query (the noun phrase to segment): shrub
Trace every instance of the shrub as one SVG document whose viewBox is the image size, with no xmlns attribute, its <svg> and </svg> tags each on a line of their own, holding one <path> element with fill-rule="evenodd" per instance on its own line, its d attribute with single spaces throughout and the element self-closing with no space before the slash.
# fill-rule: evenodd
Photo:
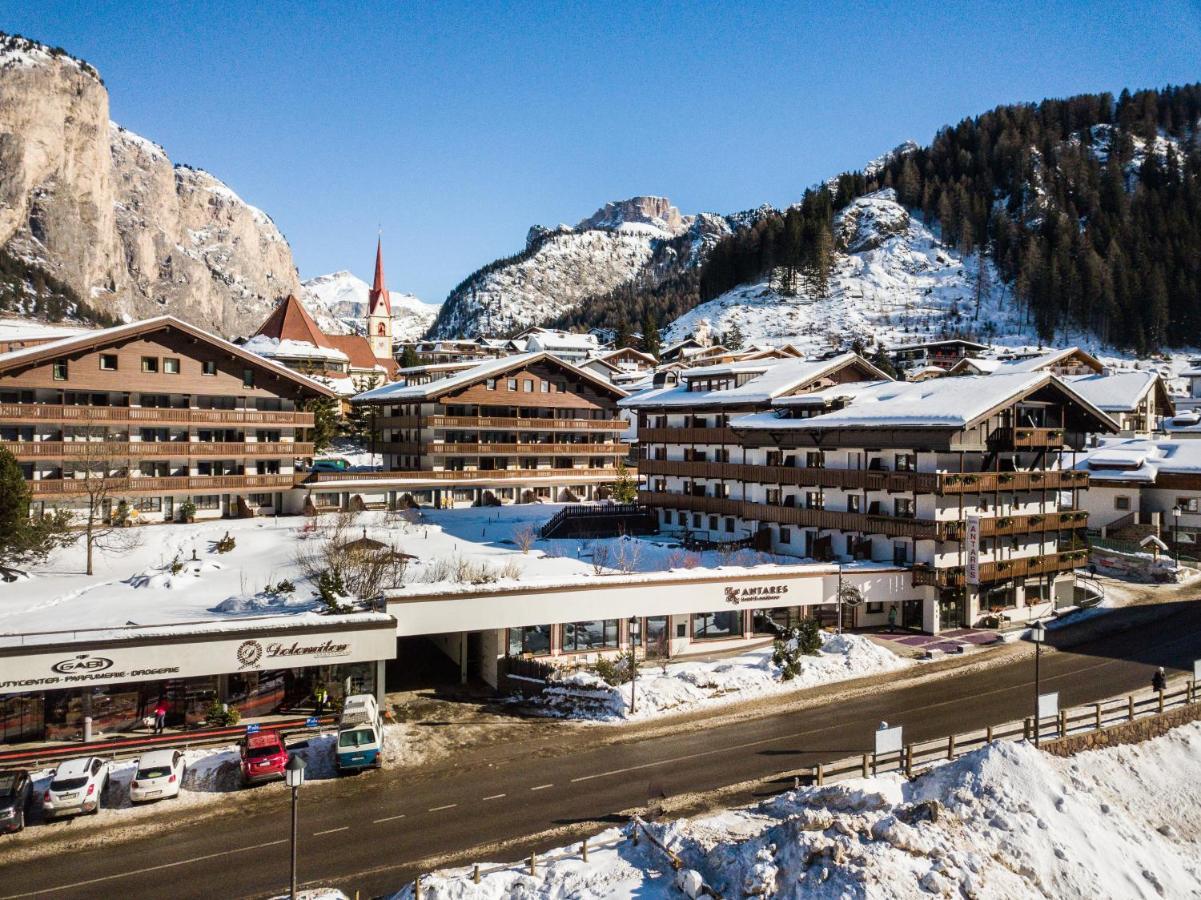
<svg viewBox="0 0 1201 900">
<path fill-rule="evenodd" d="M 184 568 L 184 564 L 178 552 L 169 565 L 170 574 L 175 575 L 179 575 Z"/>
<path fill-rule="evenodd" d="M 323 571 L 318 577 L 317 584 L 318 596 L 330 612 L 337 613 L 351 612 L 351 607 L 343 602 L 347 597 L 347 591 L 340 572 L 335 569 Z"/>
<path fill-rule="evenodd" d="M 523 554 L 528 554 L 537 539 L 537 533 L 531 525 L 527 525 L 514 532 L 513 537 L 514 542 Z"/>
<path fill-rule="evenodd" d="M 595 673 L 607 683 L 615 687 L 633 680 L 638 668 L 636 658 L 632 651 L 615 657 L 602 657 L 597 660 L 594 666 Z"/>
<path fill-rule="evenodd" d="M 195 503 L 189 499 L 184 501 L 179 508 L 179 513 L 181 521 L 186 522 L 194 518 L 197 509 Z"/>
<path fill-rule="evenodd" d="M 591 553 L 592 565 L 595 575 L 601 575 L 607 567 L 609 562 L 610 550 L 608 545 L 594 542 L 591 546 Z"/>
<path fill-rule="evenodd" d="M 236 539 L 226 531 L 224 536 L 214 543 L 214 548 L 218 553 L 223 554 L 230 552 L 236 547 Z"/>
<path fill-rule="evenodd" d="M 238 710 L 215 699 L 210 704 L 206 713 L 206 724 L 213 727 L 225 727 L 236 725 L 240 720 L 240 714 Z"/>
</svg>

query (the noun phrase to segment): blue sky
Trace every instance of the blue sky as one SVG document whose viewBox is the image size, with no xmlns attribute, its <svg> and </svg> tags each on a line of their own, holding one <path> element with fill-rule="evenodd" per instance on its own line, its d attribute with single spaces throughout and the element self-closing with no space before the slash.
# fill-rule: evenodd
<svg viewBox="0 0 1201 900">
<path fill-rule="evenodd" d="M 909 137 L 925 144 L 938 127 L 1003 103 L 1083 92 L 1188 82 L 1201 77 L 1201 9 L 1194 3 L 875 3 L 720 3 L 303 4 L 0 1 L 0 28 L 57 44 L 95 64 L 109 87 L 113 120 L 164 145 L 173 160 L 209 169 L 274 218 L 291 243 L 303 278 L 345 267 L 369 277 L 377 227 L 383 227 L 389 286 L 436 301 L 475 267 L 521 248 L 529 225 L 578 221 L 608 200 L 644 193 L 667 195 L 684 212 L 733 210 L 795 201 L 807 185 L 864 162 Z"/>
</svg>

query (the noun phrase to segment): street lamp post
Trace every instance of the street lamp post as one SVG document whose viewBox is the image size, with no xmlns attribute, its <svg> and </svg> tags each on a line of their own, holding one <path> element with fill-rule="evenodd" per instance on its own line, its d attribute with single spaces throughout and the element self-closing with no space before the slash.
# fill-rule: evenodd
<svg viewBox="0 0 1201 900">
<path fill-rule="evenodd" d="M 297 894 L 297 849 L 298 827 L 298 799 L 299 789 L 304 780 L 305 761 L 297 755 L 292 755 L 285 767 L 285 782 L 291 788 L 292 802 L 291 849 L 290 892 L 290 900 L 296 900 Z"/>
<path fill-rule="evenodd" d="M 1040 727 L 1041 723 L 1039 712 L 1040 684 L 1040 665 L 1041 647 L 1046 637 L 1046 627 L 1041 621 L 1035 621 L 1030 630 L 1031 639 L 1036 647 L 1035 676 L 1034 736 L 1036 747 L 1040 745 Z"/>
<path fill-rule="evenodd" d="M 1180 554 L 1179 533 L 1179 526 L 1182 510 L 1178 505 L 1172 508 L 1173 520 L 1173 556 L 1176 562 L 1179 567 Z"/>
<path fill-rule="evenodd" d="M 632 678 L 631 685 L 631 698 L 630 713 L 633 714 L 636 710 L 636 696 L 638 667 L 636 655 L 636 644 L 634 638 L 634 631 L 638 624 L 638 616 L 631 616 L 629 622 L 630 628 L 629 632 L 630 636 L 630 662 Z M 641 629 L 639 629 L 638 638 L 641 639 Z"/>
</svg>

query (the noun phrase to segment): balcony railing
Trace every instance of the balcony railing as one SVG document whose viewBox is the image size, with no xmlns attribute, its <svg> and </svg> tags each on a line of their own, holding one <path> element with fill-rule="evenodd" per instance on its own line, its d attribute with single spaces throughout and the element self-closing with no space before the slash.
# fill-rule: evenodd
<svg viewBox="0 0 1201 900">
<path fill-rule="evenodd" d="M 682 444 L 742 444 L 742 439 L 730 428 L 711 427 L 638 427 L 638 441 L 643 444 L 663 443 Z"/>
<path fill-rule="evenodd" d="M 436 415 L 425 418 L 426 427 L 437 428 L 494 429 L 543 430 L 585 430 L 624 431 L 630 424 L 622 419 L 560 419 L 517 417 L 473 417 Z"/>
<path fill-rule="evenodd" d="M 162 476 L 137 476 L 111 477 L 107 479 L 106 490 L 110 496 L 134 493 L 161 493 L 184 491 L 200 494 L 234 491 L 284 490 L 293 487 L 295 477 L 291 474 L 270 475 Z M 88 479 L 67 479 L 37 479 L 28 483 L 34 497 L 58 496 L 76 496 L 88 493 Z"/>
<path fill-rule="evenodd" d="M 1018 428 L 998 428 L 989 435 L 989 446 L 996 449 L 1060 448 L 1064 443 L 1064 430 L 1059 428 L 1016 427 Z"/>
<path fill-rule="evenodd" d="M 1081 510 L 1062 510 L 1056 512 L 1019 515 L 1001 515 L 991 514 L 981 517 L 981 535 L 986 537 L 995 536 L 1038 534 L 1087 528 L 1088 513 Z M 959 520 L 939 523 L 940 537 L 944 540 L 963 540 L 966 532 L 966 522 Z"/>
<path fill-rule="evenodd" d="M 681 509 L 721 515 L 730 515 L 750 520 L 816 528 L 920 539 L 937 537 L 937 523 L 932 520 L 774 505 L 733 499 L 640 491 L 638 495 L 639 503 L 658 508 Z"/>
<path fill-rule="evenodd" d="M 561 455 L 625 455 L 628 450 L 627 445 L 616 443 L 447 443 L 431 442 L 421 446 L 420 452 L 430 455 L 516 455 L 540 456 Z"/>
<path fill-rule="evenodd" d="M 345 472 L 296 472 L 295 481 L 297 485 L 310 486 L 360 481 L 417 481 L 464 482 L 498 480 L 509 481 L 552 479 L 569 481 L 577 478 L 598 479 L 615 479 L 619 473 L 617 468 L 592 468 L 583 467 L 567 469 L 560 468 L 476 470 L 408 470 Z M 631 477 L 636 477 L 637 473 L 632 468 L 626 470 Z"/>
<path fill-rule="evenodd" d="M 1060 552 L 981 563 L 980 568 L 980 583 L 985 584 L 1043 574 L 1054 574 L 1075 569 L 1086 564 L 1088 556 L 1087 550 L 1069 550 Z M 963 587 L 965 583 L 964 567 L 956 566 L 941 568 L 922 564 L 913 566 L 913 584 L 917 586 L 930 585 L 940 587 Z"/>
<path fill-rule="evenodd" d="M 902 472 L 878 470 L 756 465 L 699 461 L 659 460 L 643 459 L 638 466 L 644 475 L 672 475 L 694 479 L 707 478 L 786 486 L 823 487 L 907 493 L 934 493 L 942 495 L 974 493 L 1088 488 L 1088 472 L 1072 470 L 1050 470 L 1023 472 L 988 472 L 954 473 Z"/>
<path fill-rule="evenodd" d="M 0 448 L 6 449 L 19 459 L 37 459 L 54 458 L 71 459 L 113 457 L 137 459 L 154 457 L 171 458 L 268 456 L 307 457 L 313 455 L 313 444 L 305 442 L 254 442 L 146 441 L 5 441 L 0 443 Z"/>
<path fill-rule="evenodd" d="M 86 423 L 91 422 L 188 423 L 207 423 L 285 425 L 296 427 L 313 427 L 315 413 L 294 411 L 228 410 L 209 409 L 67 405 L 26 403 L 0 403 L 0 419 L 33 422 L 49 421 Z"/>
</svg>

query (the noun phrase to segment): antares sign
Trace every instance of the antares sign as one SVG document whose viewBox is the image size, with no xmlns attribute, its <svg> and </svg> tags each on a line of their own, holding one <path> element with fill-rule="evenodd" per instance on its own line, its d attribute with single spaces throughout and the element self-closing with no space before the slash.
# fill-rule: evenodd
<svg viewBox="0 0 1201 900">
<path fill-rule="evenodd" d="M 789 590 L 789 586 L 785 584 L 762 586 L 724 586 L 724 602 L 737 605 L 745 601 L 782 600 Z"/>
<path fill-rule="evenodd" d="M 329 664 L 390 659 L 395 657 L 395 626 L 320 632 L 264 633 L 254 638 L 234 639 L 199 633 L 194 640 L 154 642 L 143 640 L 109 644 L 95 651 L 38 652 L 32 646 L 22 655 L 0 655 L 0 693 L 67 688 L 90 684 L 116 683 L 295 668 Z"/>
<path fill-rule="evenodd" d="M 979 559 L 981 546 L 981 520 L 979 516 L 969 514 L 966 518 L 966 550 L 967 554 L 965 570 L 965 581 L 967 585 L 978 586 L 980 582 L 980 568 Z"/>
</svg>

